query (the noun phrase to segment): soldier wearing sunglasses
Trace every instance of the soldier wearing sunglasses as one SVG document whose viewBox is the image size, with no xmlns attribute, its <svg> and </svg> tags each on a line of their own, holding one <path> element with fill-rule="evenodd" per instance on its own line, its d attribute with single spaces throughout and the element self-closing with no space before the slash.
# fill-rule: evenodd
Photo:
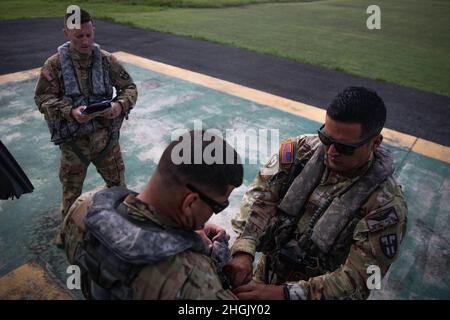
<svg viewBox="0 0 450 320">
<path fill-rule="evenodd" d="M 229 254 L 227 241 L 229 237 L 221 227 L 206 223 L 213 214 L 223 211 L 229 204 L 228 199 L 234 188 L 242 185 L 243 169 L 236 151 L 218 136 L 203 142 L 203 131 L 191 131 L 169 145 L 164 151 L 156 169 L 149 182 L 139 194 L 120 186 L 84 194 L 72 205 L 64 222 L 62 232 L 66 253 L 70 263 L 78 265 L 82 272 L 82 292 L 87 299 L 237 299 L 226 287 L 226 276 L 220 272 L 226 261 L 225 256 Z M 202 141 L 201 154 L 214 140 L 214 146 L 223 145 L 224 154 L 231 149 L 234 159 L 233 164 L 205 164 L 203 157 L 201 163 L 194 163 L 195 139 Z M 181 143 L 191 149 L 183 151 L 192 156 L 191 160 L 179 163 L 171 158 L 177 153 L 173 150 Z M 226 242 L 225 246 L 218 245 L 217 241 Z"/>
<path fill-rule="evenodd" d="M 328 107 L 324 124 L 319 128 L 316 135 L 304 135 L 286 140 L 281 144 L 279 154 L 273 156 L 259 172 L 244 197 L 240 211 L 231 222 L 239 236 L 232 248 L 233 259 L 226 267 L 234 287 L 234 293 L 241 299 L 366 299 L 377 283 L 367 284 L 368 278 L 374 271 L 368 272 L 368 266 L 379 267 L 380 276 L 384 276 L 399 254 L 401 240 L 405 236 L 407 207 L 400 187 L 393 177 L 393 161 L 391 153 L 381 145 L 383 138 L 381 134 L 386 118 L 386 108 L 381 98 L 373 91 L 360 87 L 349 87 L 338 94 Z M 256 251 L 263 252 L 253 275 L 252 264 Z"/>
</svg>

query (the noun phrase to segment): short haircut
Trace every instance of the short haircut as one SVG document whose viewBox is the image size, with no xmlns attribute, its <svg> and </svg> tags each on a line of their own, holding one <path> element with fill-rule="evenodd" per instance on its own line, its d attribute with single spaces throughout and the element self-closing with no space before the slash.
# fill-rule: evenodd
<svg viewBox="0 0 450 320">
<path fill-rule="evenodd" d="M 382 99 L 378 96 L 376 92 L 363 87 L 348 87 L 338 94 L 329 105 L 327 109 L 327 115 L 331 118 L 336 121 L 348 123 L 357 123 L 361 124 L 362 131 L 361 138 L 367 138 L 375 135 L 381 132 L 386 120 L 386 108 Z"/>
<path fill-rule="evenodd" d="M 236 187 L 241 186 L 243 179 L 243 168 L 238 153 L 227 142 L 217 135 L 212 135 L 211 141 L 202 141 L 206 131 L 190 131 L 178 137 L 179 139 L 171 142 L 162 155 L 157 168 L 165 182 L 183 185 L 187 183 L 191 183 L 202 187 L 206 190 L 211 190 L 211 192 L 220 195 L 225 194 L 229 185 Z M 205 148 L 213 142 L 216 145 L 221 144 L 224 157 L 224 161 L 227 150 L 232 153 L 233 159 L 232 164 L 227 162 L 207 164 L 203 156 Z M 185 140 L 183 139 L 189 139 L 190 143 L 186 142 L 182 145 L 190 147 L 190 161 L 183 162 L 179 164 L 173 163 L 172 154 L 173 149 Z M 201 140 L 201 149 L 202 155 L 200 163 L 195 163 L 194 154 L 194 142 L 196 138 L 199 143 Z"/>
<path fill-rule="evenodd" d="M 92 18 L 88 12 L 80 8 L 80 24 L 83 24 L 91 21 L 93 24 L 94 22 Z M 66 13 L 64 17 L 64 29 L 67 29 L 67 19 L 73 15 L 73 12 L 69 12 L 71 13 Z"/>
</svg>

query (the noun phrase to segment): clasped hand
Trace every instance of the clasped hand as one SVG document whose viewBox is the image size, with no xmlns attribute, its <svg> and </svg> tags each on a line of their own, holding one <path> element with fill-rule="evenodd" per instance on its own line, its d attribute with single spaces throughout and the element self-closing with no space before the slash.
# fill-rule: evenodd
<svg viewBox="0 0 450 320">
<path fill-rule="evenodd" d="M 85 105 L 83 105 L 73 109 L 72 110 L 71 112 L 72 116 L 77 122 L 82 123 L 86 122 L 98 116 L 101 116 L 108 119 L 113 119 L 119 116 L 122 112 L 122 107 L 120 103 L 116 102 L 112 102 L 111 104 L 111 108 L 99 115 L 98 114 L 94 115 L 87 115 L 82 112 L 87 108 Z"/>
</svg>

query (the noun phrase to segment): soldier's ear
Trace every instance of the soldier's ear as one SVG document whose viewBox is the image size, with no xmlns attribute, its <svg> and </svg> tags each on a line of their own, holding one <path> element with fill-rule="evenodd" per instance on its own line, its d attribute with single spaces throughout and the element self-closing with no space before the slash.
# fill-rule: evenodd
<svg viewBox="0 0 450 320">
<path fill-rule="evenodd" d="M 181 207 L 181 211 L 183 216 L 185 217 L 189 217 L 193 215 L 195 211 L 195 203 L 198 199 L 198 195 L 195 193 L 190 193 L 186 195 L 186 197 L 182 200 Z"/>
<path fill-rule="evenodd" d="M 380 133 L 379 135 L 374 138 L 372 146 L 372 151 L 375 151 L 380 145 L 382 143 L 383 137 Z"/>
</svg>

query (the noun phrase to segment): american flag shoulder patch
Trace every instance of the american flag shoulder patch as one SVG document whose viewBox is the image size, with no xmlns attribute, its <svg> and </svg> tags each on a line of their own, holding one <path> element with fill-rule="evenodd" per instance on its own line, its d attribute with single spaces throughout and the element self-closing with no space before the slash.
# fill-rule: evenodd
<svg viewBox="0 0 450 320">
<path fill-rule="evenodd" d="M 48 81 L 52 81 L 53 80 L 53 76 L 52 78 L 50 71 L 47 68 L 43 67 L 42 70 L 42 74 Z"/>
<path fill-rule="evenodd" d="M 280 163 L 283 164 L 289 164 L 293 163 L 294 157 L 294 142 L 285 142 L 281 144 L 280 149 Z"/>
</svg>

